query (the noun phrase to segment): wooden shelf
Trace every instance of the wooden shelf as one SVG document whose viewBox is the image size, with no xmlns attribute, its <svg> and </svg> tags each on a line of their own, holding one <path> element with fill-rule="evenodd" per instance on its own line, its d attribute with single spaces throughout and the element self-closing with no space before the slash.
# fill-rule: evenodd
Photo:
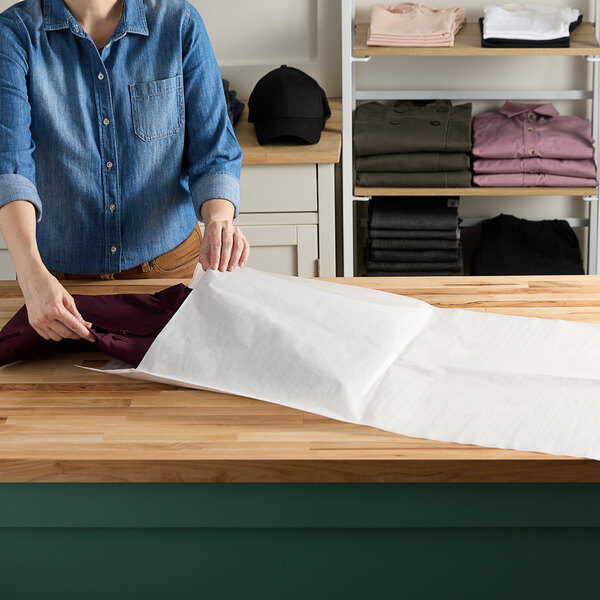
<svg viewBox="0 0 600 600">
<path fill-rule="evenodd" d="M 464 24 L 455 39 L 455 45 L 451 47 L 434 47 L 430 48 L 408 47 L 367 46 L 367 42 L 369 23 L 357 23 L 354 47 L 354 56 L 358 57 L 373 56 L 521 56 L 576 55 L 583 56 L 600 54 L 600 47 L 596 38 L 593 25 L 589 23 L 583 23 L 571 34 L 571 46 L 567 48 L 485 48 L 481 46 L 480 28 L 478 21 Z"/>
<path fill-rule="evenodd" d="M 319 143 L 310 145 L 305 144 L 275 143 L 261 146 L 258 142 L 253 124 L 248 122 L 248 100 L 242 100 L 246 106 L 235 126 L 235 133 L 243 153 L 243 165 L 285 164 L 330 164 L 339 162 L 341 149 L 342 111 L 341 98 L 328 98 L 332 114 L 327 122 Z"/>
<path fill-rule="evenodd" d="M 482 196 L 574 196 L 596 196 L 599 189 L 590 187 L 571 188 L 553 187 L 479 187 L 457 188 L 413 188 L 355 187 L 354 192 L 355 196 Z"/>
</svg>

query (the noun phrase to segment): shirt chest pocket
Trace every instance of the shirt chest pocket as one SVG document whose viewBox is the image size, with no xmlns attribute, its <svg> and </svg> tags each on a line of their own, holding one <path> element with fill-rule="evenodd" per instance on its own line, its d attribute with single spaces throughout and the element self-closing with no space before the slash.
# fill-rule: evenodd
<svg viewBox="0 0 600 600">
<path fill-rule="evenodd" d="M 169 136 L 178 132 L 184 122 L 183 74 L 168 78 L 149 82 L 134 83 L 129 85 L 133 125 L 136 135 L 146 142 Z"/>
</svg>

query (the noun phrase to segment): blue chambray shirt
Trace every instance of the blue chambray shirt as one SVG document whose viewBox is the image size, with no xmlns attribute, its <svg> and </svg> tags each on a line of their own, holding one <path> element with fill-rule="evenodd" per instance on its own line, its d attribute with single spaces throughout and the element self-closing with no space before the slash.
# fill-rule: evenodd
<svg viewBox="0 0 600 600">
<path fill-rule="evenodd" d="M 38 248 L 47 269 L 83 274 L 119 272 L 156 257 L 184 241 L 200 218 L 200 207 L 205 200 L 221 197 L 231 201 L 239 213 L 239 182 L 242 154 L 229 119 L 220 75 L 202 19 L 195 8 L 184 0 L 125 0 L 123 13 L 114 33 L 100 54 L 89 35 L 85 33 L 61 0 L 25 0 L 0 13 L 0 206 L 15 200 L 28 200 L 36 207 Z"/>
</svg>

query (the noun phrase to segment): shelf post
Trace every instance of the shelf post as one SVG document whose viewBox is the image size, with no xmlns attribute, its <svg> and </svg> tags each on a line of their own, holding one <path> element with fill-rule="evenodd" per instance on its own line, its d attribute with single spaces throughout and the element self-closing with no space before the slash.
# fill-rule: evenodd
<svg viewBox="0 0 600 600">
<path fill-rule="evenodd" d="M 353 55 L 355 15 L 355 0 L 341 0 L 342 40 L 342 176 L 342 232 L 343 254 L 343 277 L 354 276 L 355 266 L 354 230 L 355 226 L 353 192 L 352 137 L 352 121 L 355 104 L 354 90 L 355 66 Z"/>
</svg>

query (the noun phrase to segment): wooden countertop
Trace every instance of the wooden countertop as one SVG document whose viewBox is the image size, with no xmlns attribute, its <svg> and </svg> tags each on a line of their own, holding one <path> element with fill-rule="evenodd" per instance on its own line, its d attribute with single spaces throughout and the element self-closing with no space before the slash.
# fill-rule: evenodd
<svg viewBox="0 0 600 600">
<path fill-rule="evenodd" d="M 180 481 L 253 482 L 279 481 L 298 482 L 350 481 L 365 482 L 412 481 L 456 482 L 461 481 L 600 481 L 600 461 L 488 448 L 410 438 L 369 427 L 350 424 L 264 402 L 236 396 L 186 389 L 75 369 L 74 363 L 101 364 L 107 359 L 100 353 L 62 355 L 39 361 L 22 361 L 0 368 L 0 482 Z M 600 323 L 600 276 L 536 277 L 338 278 L 334 281 L 414 296 L 438 306 Z M 172 280 L 65 283 L 71 293 L 152 292 L 176 283 Z M 0 282 L 0 326 L 23 304 L 16 281 Z"/>
<path fill-rule="evenodd" d="M 312 164 L 321 163 L 325 164 L 338 163 L 340 159 L 341 149 L 342 115 L 342 103 L 341 98 L 328 98 L 332 114 L 327 121 L 319 143 L 310 145 L 304 144 L 290 144 L 276 143 L 260 146 L 257 140 L 254 125 L 248 122 L 248 100 L 243 100 L 245 108 L 235 126 L 235 133 L 244 155 L 243 165 L 274 164 Z"/>
</svg>

